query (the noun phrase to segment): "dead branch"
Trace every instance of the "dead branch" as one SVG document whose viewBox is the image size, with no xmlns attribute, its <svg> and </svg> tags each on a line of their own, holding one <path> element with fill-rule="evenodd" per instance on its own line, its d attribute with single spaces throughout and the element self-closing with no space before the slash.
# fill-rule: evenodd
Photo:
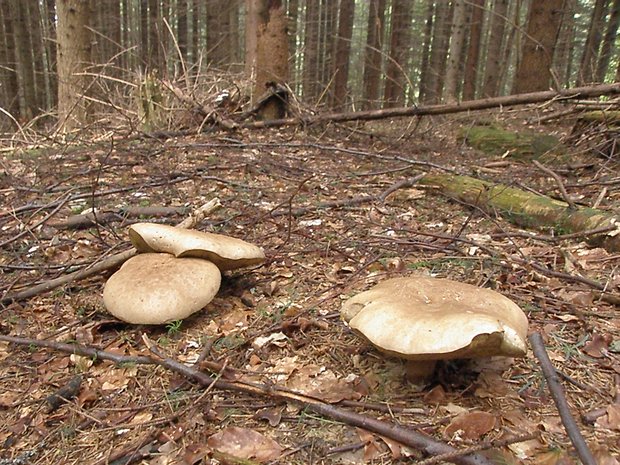
<svg viewBox="0 0 620 465">
<path fill-rule="evenodd" d="M 128 218 L 143 217 L 158 217 L 184 214 L 187 209 L 182 207 L 149 206 L 147 207 L 133 207 L 123 208 L 101 212 L 96 215 L 90 213 L 86 214 L 72 215 L 65 219 L 54 222 L 48 222 L 48 225 L 58 229 L 74 229 L 87 228 L 97 224 L 104 224 L 116 221 L 121 221 Z"/>
<path fill-rule="evenodd" d="M 566 190 L 563 182 L 557 173 L 541 164 L 538 160 L 533 160 L 533 164 L 538 168 L 552 177 L 556 182 L 561 195 L 563 199 L 568 205 L 571 210 L 575 210 L 578 208 L 568 194 Z"/>
<path fill-rule="evenodd" d="M 296 125 L 306 125 L 325 122 L 363 121 L 400 117 L 406 117 L 449 114 L 494 108 L 529 104 L 555 100 L 568 100 L 585 97 L 595 97 L 603 95 L 620 93 L 620 83 L 615 83 L 566 89 L 545 91 L 505 96 L 468 101 L 452 104 L 404 107 L 356 112 L 330 113 L 307 116 L 303 118 L 287 118 L 274 120 L 258 121 L 238 125 L 242 128 L 255 129 Z"/>
<path fill-rule="evenodd" d="M 132 247 L 131 249 L 111 256 L 93 265 L 69 274 L 39 284 L 18 292 L 6 294 L 0 299 L 0 303 L 4 304 L 13 301 L 23 300 L 48 291 L 71 282 L 78 281 L 117 267 L 136 254 L 136 249 Z M 194 212 L 187 218 L 177 225 L 177 227 L 186 229 L 194 227 L 196 225 L 209 214 L 221 207 L 219 199 L 215 198 L 205 204 Z"/>
<path fill-rule="evenodd" d="M 597 465 L 597 462 L 580 432 L 576 422 L 570 411 L 570 409 L 556 371 L 546 351 L 542 337 L 538 331 L 528 336 L 534 354 L 539 361 L 543 373 L 547 382 L 549 390 L 558 410 L 562 422 L 571 441 L 574 446 L 581 461 L 585 465 Z"/>
</svg>

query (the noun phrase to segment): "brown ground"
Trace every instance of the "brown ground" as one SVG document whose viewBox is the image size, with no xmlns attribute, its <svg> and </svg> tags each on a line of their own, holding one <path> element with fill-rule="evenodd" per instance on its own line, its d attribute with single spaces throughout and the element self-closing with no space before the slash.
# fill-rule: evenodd
<svg viewBox="0 0 620 465">
<path fill-rule="evenodd" d="M 445 365 L 429 385 L 417 386 L 405 382 L 402 362 L 380 354 L 351 333 L 337 315 L 344 299 L 388 277 L 415 274 L 438 276 L 496 289 L 519 304 L 530 317 L 530 330 L 542 332 L 550 357 L 560 372 L 573 415 L 600 464 L 614 464 L 620 452 L 620 407 L 618 393 L 620 326 L 615 306 L 598 298 L 590 287 L 505 261 L 516 253 L 561 273 L 598 280 L 618 294 L 620 256 L 575 240 L 556 243 L 518 236 L 518 229 L 502 218 L 473 209 L 422 188 L 398 189 L 385 200 L 340 208 L 312 209 L 320 203 L 382 193 L 396 182 L 431 169 L 430 163 L 482 178 L 527 187 L 555 196 L 554 181 L 527 163 L 487 156 L 460 145 L 453 136 L 458 126 L 472 122 L 461 118 L 413 128 L 384 122 L 351 130 L 344 128 L 231 133 L 169 140 L 117 141 L 3 152 L 0 169 L 2 292 L 26 288 L 128 247 L 125 227 L 136 218 L 82 230 L 59 229 L 52 224 L 92 206 L 102 210 L 131 206 L 198 206 L 217 196 L 224 206 L 198 228 L 236 236 L 264 247 L 268 260 L 264 266 L 228 274 L 216 299 L 206 309 L 177 325 L 141 328 L 115 321 L 102 307 L 101 294 L 106 276 L 97 276 L 3 308 L 0 334 L 44 340 L 80 343 L 127 355 L 149 355 L 140 335 L 145 334 L 168 356 L 190 364 L 207 348 L 203 370 L 227 364 L 223 377 L 268 383 L 311 393 L 328 401 L 347 400 L 342 408 L 422 431 L 459 448 L 530 434 L 532 438 L 487 452 L 495 463 L 561 464 L 578 463 L 535 357 Z M 391 441 L 270 398 L 214 389 L 207 392 L 160 366 L 133 364 L 119 366 L 52 350 L 0 342 L 0 463 L 67 464 L 142 463 L 255 463 L 222 456 L 236 440 L 244 456 L 271 463 L 321 464 L 344 463 L 414 463 L 420 457 Z M 605 186 L 601 209 L 618 209 L 618 161 L 582 153 L 552 166 L 564 179 L 570 193 L 591 205 Z M 53 410 L 45 400 L 79 373 L 84 375 L 77 397 Z M 65 203 L 45 224 L 29 230 L 54 209 L 47 204 L 58 199 Z M 566 168 L 571 163 L 592 163 L 581 169 Z M 158 219 L 174 225 L 183 216 Z M 307 208 L 305 215 L 292 215 L 297 208 Z M 65 200 L 84 193 L 84 200 Z"/>
</svg>

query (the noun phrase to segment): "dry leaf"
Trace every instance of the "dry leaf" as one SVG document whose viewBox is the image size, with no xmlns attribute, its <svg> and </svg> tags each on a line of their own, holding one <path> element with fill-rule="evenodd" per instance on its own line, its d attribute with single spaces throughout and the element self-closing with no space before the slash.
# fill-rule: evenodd
<svg viewBox="0 0 620 465">
<path fill-rule="evenodd" d="M 264 462 L 274 460 L 279 457 L 283 449 L 277 442 L 251 429 L 236 427 L 229 427 L 209 437 L 207 441 L 208 446 L 222 453 L 228 454 L 241 459 L 253 459 L 260 462 Z"/>
<path fill-rule="evenodd" d="M 606 335 L 604 336 L 598 333 L 592 333 L 592 339 L 583 347 L 583 352 L 590 356 L 594 358 L 602 358 L 607 356 L 607 350 L 612 340 L 611 335 Z"/>
<path fill-rule="evenodd" d="M 497 420 L 495 415 L 486 412 L 478 411 L 473 411 L 460 414 L 452 420 L 450 424 L 446 428 L 444 432 L 444 436 L 449 439 L 453 438 L 457 434 L 461 439 L 476 440 L 485 434 L 491 431 L 495 426 Z"/>
</svg>

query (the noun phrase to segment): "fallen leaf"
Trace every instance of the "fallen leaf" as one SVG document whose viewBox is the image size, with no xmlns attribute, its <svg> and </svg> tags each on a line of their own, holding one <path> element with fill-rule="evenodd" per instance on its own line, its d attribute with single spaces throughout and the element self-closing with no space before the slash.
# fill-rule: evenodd
<svg viewBox="0 0 620 465">
<path fill-rule="evenodd" d="M 602 416 L 595 421 L 595 425 L 600 428 L 616 430 L 620 431 L 620 404 L 614 404 L 609 405 L 606 409 L 606 415 Z"/>
<path fill-rule="evenodd" d="M 612 340 L 611 336 L 607 335 L 604 336 L 598 333 L 592 333 L 592 339 L 583 347 L 583 352 L 590 356 L 594 358 L 602 358 L 606 356 L 608 347 Z"/>
<path fill-rule="evenodd" d="M 253 459 L 260 462 L 264 462 L 277 459 L 283 451 L 282 447 L 275 441 L 251 429 L 236 427 L 229 427 L 209 437 L 207 441 L 208 446 L 220 452 L 242 459 Z"/>
<path fill-rule="evenodd" d="M 457 415 L 446 428 L 444 431 L 444 436 L 449 439 L 453 438 L 457 434 L 461 439 L 476 440 L 493 429 L 496 424 L 496 416 L 487 412 L 477 411 L 473 411 Z"/>
<path fill-rule="evenodd" d="M 270 426 L 274 427 L 280 424 L 281 419 L 284 408 L 283 406 L 281 407 L 277 407 L 267 408 L 259 410 L 256 414 L 252 417 L 257 420 L 267 420 Z"/>
</svg>

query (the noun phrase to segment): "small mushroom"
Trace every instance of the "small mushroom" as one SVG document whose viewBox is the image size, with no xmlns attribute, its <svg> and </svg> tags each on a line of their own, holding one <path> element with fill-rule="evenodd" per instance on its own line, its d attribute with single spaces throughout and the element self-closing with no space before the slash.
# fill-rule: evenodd
<svg viewBox="0 0 620 465">
<path fill-rule="evenodd" d="M 498 355 L 519 357 L 526 355 L 527 317 L 515 303 L 495 291 L 445 279 L 422 277 L 403 277 L 384 281 L 372 288 L 355 296 L 344 303 L 341 312 L 342 317 L 356 333 L 360 334 L 382 352 L 409 360 L 408 367 L 409 379 L 419 381 L 426 379 L 431 375 L 438 360 L 492 356 Z"/>
<path fill-rule="evenodd" d="M 126 261 L 120 269 L 109 278 L 105 285 L 103 296 L 104 305 L 114 316 L 126 322 L 136 324 L 161 324 L 185 318 L 201 309 L 211 301 L 219 290 L 221 279 L 220 270 L 211 262 L 197 258 L 176 258 L 172 255 L 163 253 L 147 253 L 137 255 Z"/>
<path fill-rule="evenodd" d="M 265 260 L 265 255 L 262 249 L 254 245 L 239 239 L 223 235 L 187 229 L 176 228 L 171 226 L 152 223 L 136 223 L 129 228 L 130 241 L 139 252 L 163 252 L 172 254 L 178 257 L 196 257 L 206 259 L 216 264 L 220 270 L 225 271 L 260 264 Z"/>
</svg>

